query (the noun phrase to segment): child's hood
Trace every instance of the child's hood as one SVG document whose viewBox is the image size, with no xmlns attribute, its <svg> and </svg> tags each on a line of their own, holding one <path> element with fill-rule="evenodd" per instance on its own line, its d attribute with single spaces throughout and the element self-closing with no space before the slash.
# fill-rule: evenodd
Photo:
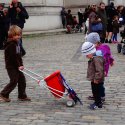
<svg viewBox="0 0 125 125">
<path fill-rule="evenodd" d="M 94 57 L 100 56 L 103 57 L 103 54 L 101 50 L 97 50 L 94 55 Z"/>
</svg>

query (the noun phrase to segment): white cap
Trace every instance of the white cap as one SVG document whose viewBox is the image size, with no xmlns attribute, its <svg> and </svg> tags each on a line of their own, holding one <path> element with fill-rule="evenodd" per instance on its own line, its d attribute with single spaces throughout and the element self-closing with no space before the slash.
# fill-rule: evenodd
<svg viewBox="0 0 125 125">
<path fill-rule="evenodd" d="M 81 50 L 84 55 L 87 55 L 92 54 L 96 52 L 95 45 L 93 43 L 89 42 L 85 42 L 84 44 L 83 42 L 82 49 L 83 50 Z"/>
<path fill-rule="evenodd" d="M 86 38 L 86 42 L 90 42 L 94 44 L 97 44 L 95 43 L 100 42 L 100 37 L 98 33 L 94 32 L 93 32 L 89 34 L 88 34 Z"/>
<path fill-rule="evenodd" d="M 119 22 L 120 20 L 122 23 L 123 19 L 124 18 L 119 18 Z"/>
</svg>

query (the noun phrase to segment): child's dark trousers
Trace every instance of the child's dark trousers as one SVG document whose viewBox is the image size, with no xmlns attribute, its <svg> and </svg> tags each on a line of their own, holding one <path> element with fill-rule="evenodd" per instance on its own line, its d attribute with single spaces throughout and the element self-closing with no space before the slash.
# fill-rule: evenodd
<svg viewBox="0 0 125 125">
<path fill-rule="evenodd" d="M 103 83 L 100 83 L 96 84 L 93 82 L 91 82 L 92 86 L 92 90 L 94 97 L 95 103 L 98 107 L 102 102 L 101 101 L 101 91 L 100 93 L 102 86 Z"/>
<path fill-rule="evenodd" d="M 18 98 L 22 98 L 21 99 L 28 97 L 27 96 L 25 92 L 26 86 L 26 81 L 25 77 L 23 73 L 17 69 L 7 69 L 7 73 L 8 73 L 10 79 L 10 83 L 6 85 L 4 89 L 1 91 L 1 95 L 6 98 L 9 98 L 9 94 L 13 91 L 11 90 L 15 90 L 14 89 L 17 85 L 18 83 Z"/>
<path fill-rule="evenodd" d="M 101 97 L 105 97 L 105 91 L 104 82 L 101 82 L 100 85 L 100 91 Z M 95 83 L 91 82 L 91 86 L 93 97 L 94 95 L 94 88 L 93 84 Z"/>
</svg>

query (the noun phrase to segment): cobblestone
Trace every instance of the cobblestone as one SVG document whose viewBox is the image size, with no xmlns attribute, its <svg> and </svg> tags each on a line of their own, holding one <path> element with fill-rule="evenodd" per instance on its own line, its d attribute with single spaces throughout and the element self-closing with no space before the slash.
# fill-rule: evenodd
<svg viewBox="0 0 125 125">
<path fill-rule="evenodd" d="M 125 73 L 125 65 L 124 67 L 125 57 L 121 54 L 117 54 L 116 44 L 110 44 L 111 50 L 114 56 L 115 60 L 115 65 L 111 68 L 109 76 L 105 81 L 106 91 L 106 101 L 103 108 L 95 111 L 88 110 L 88 105 L 94 101 L 87 100 L 87 96 L 91 95 L 91 89 L 90 82 L 86 80 L 87 58 L 83 57 L 80 51 L 81 46 L 84 41 L 84 35 L 79 33 L 77 34 L 71 34 L 57 35 L 47 36 L 28 38 L 23 38 L 24 46 L 27 52 L 26 56 L 23 58 L 25 67 L 41 75 L 41 80 L 55 71 L 60 70 L 71 87 L 74 88 L 83 102 L 83 107 L 79 104 L 72 108 L 66 107 L 66 102 L 67 98 L 58 100 L 54 98 L 50 92 L 45 89 L 38 86 L 36 82 L 30 78 L 26 76 L 27 82 L 27 94 L 31 97 L 32 101 L 24 103 L 17 101 L 18 92 L 17 94 L 17 88 L 11 93 L 10 97 L 12 101 L 9 103 L 0 103 L 0 125 L 119 125 L 124 125 L 125 121 L 124 117 L 125 117 Z M 0 51 L 0 87 L 1 89 L 5 86 L 9 79 L 6 72 L 4 64 L 4 60 L 3 51 Z"/>
</svg>

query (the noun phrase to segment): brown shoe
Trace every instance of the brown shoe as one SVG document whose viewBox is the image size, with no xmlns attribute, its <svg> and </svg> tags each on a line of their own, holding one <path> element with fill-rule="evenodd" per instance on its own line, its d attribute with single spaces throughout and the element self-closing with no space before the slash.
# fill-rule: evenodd
<svg viewBox="0 0 125 125">
<path fill-rule="evenodd" d="M 30 101 L 32 100 L 28 97 L 24 98 L 18 98 L 19 101 Z"/>
<path fill-rule="evenodd" d="M 9 98 L 3 97 L 0 93 L 0 102 L 10 102 L 11 100 Z"/>
</svg>

